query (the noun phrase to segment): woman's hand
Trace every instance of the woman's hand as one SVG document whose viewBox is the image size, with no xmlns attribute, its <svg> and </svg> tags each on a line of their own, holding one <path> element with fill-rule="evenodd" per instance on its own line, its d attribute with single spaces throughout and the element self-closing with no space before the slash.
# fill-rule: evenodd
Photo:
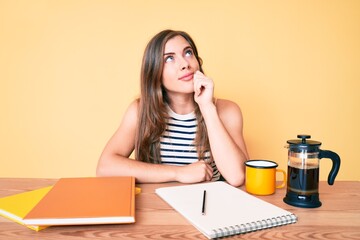
<svg viewBox="0 0 360 240">
<path fill-rule="evenodd" d="M 213 175 L 213 170 L 210 164 L 209 164 L 202 160 L 201 160 L 185 166 L 178 167 L 177 171 L 176 172 L 176 179 L 178 182 L 185 183 L 194 183 L 206 181 L 210 181 L 212 179 Z"/>
<path fill-rule="evenodd" d="M 212 104 L 214 88 L 214 84 L 212 80 L 199 71 L 196 71 L 194 75 L 194 98 L 198 105 L 200 106 L 204 106 L 207 104 Z"/>
</svg>

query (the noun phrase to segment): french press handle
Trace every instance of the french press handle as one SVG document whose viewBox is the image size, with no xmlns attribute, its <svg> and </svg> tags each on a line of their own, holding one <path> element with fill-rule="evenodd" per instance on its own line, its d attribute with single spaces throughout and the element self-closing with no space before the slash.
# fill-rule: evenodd
<svg viewBox="0 0 360 240">
<path fill-rule="evenodd" d="M 318 154 L 319 159 L 324 158 L 328 158 L 332 160 L 332 167 L 330 172 L 328 176 L 328 183 L 329 185 L 333 185 L 336 177 L 338 173 L 340 166 L 340 158 L 338 154 L 334 152 L 327 150 L 319 150 L 319 156 Z"/>
</svg>

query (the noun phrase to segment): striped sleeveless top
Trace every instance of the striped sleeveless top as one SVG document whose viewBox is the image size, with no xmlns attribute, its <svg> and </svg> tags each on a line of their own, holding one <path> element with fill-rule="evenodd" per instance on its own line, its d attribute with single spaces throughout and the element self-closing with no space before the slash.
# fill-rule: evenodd
<svg viewBox="0 0 360 240">
<path fill-rule="evenodd" d="M 183 115 L 178 114 L 174 112 L 168 107 L 169 118 L 167 124 L 165 131 L 162 135 L 160 139 L 160 148 L 161 162 L 164 164 L 176 165 L 181 166 L 187 165 L 198 161 L 198 157 L 195 144 L 194 143 L 196 135 L 197 127 L 197 121 L 196 117 L 195 112 Z M 220 173 L 218 170 L 214 161 L 212 161 L 211 165 L 213 169 L 213 181 L 220 180 Z M 211 161 L 211 154 L 209 150 L 205 154 L 205 161 Z"/>
</svg>

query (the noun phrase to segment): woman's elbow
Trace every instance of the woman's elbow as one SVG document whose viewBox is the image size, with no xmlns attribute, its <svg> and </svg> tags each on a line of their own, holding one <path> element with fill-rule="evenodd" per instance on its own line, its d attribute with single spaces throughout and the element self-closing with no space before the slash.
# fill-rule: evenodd
<svg viewBox="0 0 360 240">
<path fill-rule="evenodd" d="M 96 176 L 98 177 L 102 177 L 106 175 L 104 169 L 101 165 L 98 165 L 96 169 Z"/>
<path fill-rule="evenodd" d="M 245 180 L 244 176 L 242 175 L 243 176 L 238 176 L 227 179 L 226 179 L 229 184 L 235 187 L 239 187 L 243 185 Z"/>
<path fill-rule="evenodd" d="M 97 177 L 101 177 L 108 176 L 108 171 L 105 163 L 104 162 L 104 158 L 103 160 L 101 156 L 100 158 L 97 165 L 96 171 L 96 175 Z"/>
</svg>

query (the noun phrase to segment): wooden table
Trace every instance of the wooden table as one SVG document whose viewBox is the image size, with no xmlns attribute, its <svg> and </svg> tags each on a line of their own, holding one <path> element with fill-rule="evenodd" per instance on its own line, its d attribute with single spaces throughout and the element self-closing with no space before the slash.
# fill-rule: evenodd
<svg viewBox="0 0 360 240">
<path fill-rule="evenodd" d="M 64 239 L 80 240 L 85 239 L 207 239 L 202 234 L 154 193 L 155 188 L 175 185 L 179 183 L 168 183 L 164 184 L 139 184 L 143 192 L 136 196 L 136 223 L 125 225 L 68 226 L 60 227 L 55 226 L 36 232 L 0 216 L 0 239 L 8 240 L 17 239 L 40 239 L 44 240 L 53 239 L 59 240 Z M 262 199 L 294 213 L 298 216 L 298 223 L 249 233 L 232 237 L 242 239 L 360 239 L 360 181 L 340 181 L 329 187 L 326 182 L 320 182 L 320 199 L 323 204 L 320 208 L 312 209 L 306 209 L 289 206 L 282 201 L 286 191 L 285 189 L 279 189 L 274 195 L 259 197 Z M 0 178 L 0 197 L 6 196 L 55 184 L 56 179 L 28 179 Z"/>
</svg>

